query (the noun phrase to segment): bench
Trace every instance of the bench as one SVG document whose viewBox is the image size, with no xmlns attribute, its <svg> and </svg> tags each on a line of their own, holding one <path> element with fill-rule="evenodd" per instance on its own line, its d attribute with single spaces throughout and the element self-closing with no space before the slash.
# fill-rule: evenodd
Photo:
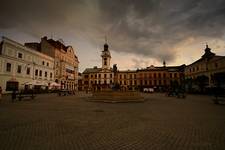
<svg viewBox="0 0 225 150">
<path fill-rule="evenodd" d="M 17 97 L 20 102 L 23 98 L 27 98 L 27 97 L 31 99 L 34 99 L 36 96 L 32 94 L 19 94 Z"/>
</svg>

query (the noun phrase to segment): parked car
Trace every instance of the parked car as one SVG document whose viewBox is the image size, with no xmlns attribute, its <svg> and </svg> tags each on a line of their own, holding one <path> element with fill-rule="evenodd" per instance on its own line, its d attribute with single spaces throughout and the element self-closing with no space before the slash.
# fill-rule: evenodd
<svg viewBox="0 0 225 150">
<path fill-rule="evenodd" d="M 144 87 L 143 92 L 148 93 L 153 93 L 154 91 L 154 89 L 152 88 L 145 88 Z"/>
</svg>

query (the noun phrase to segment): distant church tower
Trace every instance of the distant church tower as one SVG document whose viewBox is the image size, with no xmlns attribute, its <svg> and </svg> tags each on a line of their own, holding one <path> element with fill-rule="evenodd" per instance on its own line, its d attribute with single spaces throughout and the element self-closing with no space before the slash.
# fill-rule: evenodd
<svg viewBox="0 0 225 150">
<path fill-rule="evenodd" d="M 107 41 L 106 39 L 106 43 L 104 45 L 104 50 L 103 50 L 101 55 L 102 59 L 102 69 L 110 69 L 110 65 L 111 55 L 108 49 L 109 45 L 108 47 Z"/>
</svg>

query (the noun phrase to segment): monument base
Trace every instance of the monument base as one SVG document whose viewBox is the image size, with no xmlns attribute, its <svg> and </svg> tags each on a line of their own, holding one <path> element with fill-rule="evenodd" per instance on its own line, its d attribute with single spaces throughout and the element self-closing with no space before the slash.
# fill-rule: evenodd
<svg viewBox="0 0 225 150">
<path fill-rule="evenodd" d="M 89 97 L 88 101 L 97 102 L 115 103 L 119 103 L 134 102 L 144 102 L 144 97 L 139 94 L 141 93 L 130 91 L 123 92 L 119 91 L 101 91 L 99 92 L 94 92 L 92 96 L 90 97 Z"/>
</svg>

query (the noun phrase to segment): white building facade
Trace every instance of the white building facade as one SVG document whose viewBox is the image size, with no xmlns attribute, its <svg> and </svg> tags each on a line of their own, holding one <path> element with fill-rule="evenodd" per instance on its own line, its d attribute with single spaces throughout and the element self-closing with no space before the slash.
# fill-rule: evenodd
<svg viewBox="0 0 225 150">
<path fill-rule="evenodd" d="M 2 41 L 0 47 L 0 85 L 3 89 L 3 93 L 7 93 L 7 82 L 13 81 L 18 82 L 18 89 L 24 89 L 30 83 L 36 83 L 40 85 L 45 85 L 47 88 L 50 83 L 54 81 L 54 60 L 53 58 L 49 56 L 32 49 L 28 48 L 23 45 L 5 37 L 2 37 Z"/>
</svg>

